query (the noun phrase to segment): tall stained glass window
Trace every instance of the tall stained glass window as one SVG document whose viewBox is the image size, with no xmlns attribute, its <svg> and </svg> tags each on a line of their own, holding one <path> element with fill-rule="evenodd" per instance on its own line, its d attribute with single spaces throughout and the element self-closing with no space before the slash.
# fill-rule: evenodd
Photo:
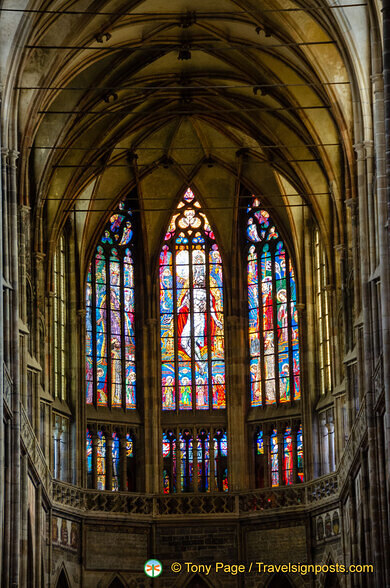
<svg viewBox="0 0 390 588">
<path fill-rule="evenodd" d="M 246 232 L 248 248 L 247 269 L 249 313 L 250 375 L 251 387 L 251 403 L 252 407 L 284 403 L 299 399 L 301 395 L 299 345 L 296 300 L 296 284 L 294 270 L 286 248 L 268 212 L 263 209 L 259 200 L 255 197 L 247 209 L 247 225 Z"/>
<path fill-rule="evenodd" d="M 273 487 L 279 485 L 279 467 L 278 444 L 278 438 L 277 431 L 273 430 L 272 434 L 270 436 L 270 452 L 271 480 L 271 484 Z"/>
<path fill-rule="evenodd" d="M 329 305 L 327 287 L 327 277 L 325 252 L 321 244 L 319 230 L 316 228 L 314 238 L 314 277 L 316 301 L 317 329 L 317 334 L 319 357 L 320 392 L 324 395 L 331 389 L 330 347 L 329 314 Z"/>
<path fill-rule="evenodd" d="M 298 479 L 300 482 L 304 482 L 304 461 L 303 448 L 303 444 L 302 425 L 298 428 L 297 435 L 297 471 Z"/>
<path fill-rule="evenodd" d="M 133 225 L 132 214 L 125 203 L 121 203 L 118 212 L 112 215 L 103 232 L 89 268 L 86 289 L 86 403 L 100 406 L 136 409 L 136 385 L 134 319 L 134 277 L 133 254 Z"/>
<path fill-rule="evenodd" d="M 64 401 L 66 400 L 66 351 L 65 346 L 66 332 L 66 261 L 65 240 L 64 236 L 61 236 L 55 253 L 53 262 L 54 276 L 54 296 L 53 300 L 54 328 L 54 352 L 53 356 L 54 376 L 54 396 Z"/>
<path fill-rule="evenodd" d="M 293 453 L 292 440 L 291 429 L 289 426 L 285 431 L 283 438 L 283 481 L 285 485 L 293 484 Z"/>
<path fill-rule="evenodd" d="M 172 218 L 160 256 L 160 304 L 161 326 L 162 388 L 162 410 L 203 410 L 222 409 L 226 408 L 225 386 L 222 260 L 214 236 L 208 221 L 192 191 L 188 189 L 179 204 Z"/>
</svg>

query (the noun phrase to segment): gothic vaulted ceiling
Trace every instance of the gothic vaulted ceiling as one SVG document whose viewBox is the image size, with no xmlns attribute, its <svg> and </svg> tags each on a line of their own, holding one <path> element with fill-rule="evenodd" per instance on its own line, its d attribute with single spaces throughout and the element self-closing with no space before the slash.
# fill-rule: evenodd
<svg viewBox="0 0 390 588">
<path fill-rule="evenodd" d="M 324 2 L 311 1 L 312 10 L 303 9 L 308 3 L 279 0 L 160 1 L 108 0 L 34 3 L 35 12 L 27 14 L 22 57 L 17 79 L 19 89 L 19 127 L 21 131 L 22 175 L 25 179 L 25 202 L 31 204 L 45 224 L 44 241 L 53 242 L 69 214 L 75 218 L 81 247 L 91 248 L 112 207 L 135 187 L 140 197 L 133 204 L 142 211 L 145 233 L 145 250 L 152 262 L 159 249 L 164 227 L 181 191 L 190 183 L 205 205 L 210 222 L 214 224 L 223 251 L 228 255 L 234 245 L 233 226 L 243 200 L 239 198 L 242 187 L 260 196 L 298 247 L 304 209 L 309 209 L 326 233 L 331 224 L 342 239 L 342 206 L 346 189 L 352 189 L 349 170 L 352 166 L 352 86 L 335 14 Z"/>
</svg>

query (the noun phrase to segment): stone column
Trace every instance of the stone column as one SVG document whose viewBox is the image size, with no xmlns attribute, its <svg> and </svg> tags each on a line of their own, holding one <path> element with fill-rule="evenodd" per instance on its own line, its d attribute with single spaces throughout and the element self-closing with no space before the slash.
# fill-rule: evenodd
<svg viewBox="0 0 390 588">
<path fill-rule="evenodd" d="M 179 428 L 175 430 L 176 440 L 176 491 L 177 493 L 181 493 L 181 469 L 182 465 L 181 460 L 180 437 L 180 430 Z"/>
<path fill-rule="evenodd" d="M 10 585 L 16 587 L 20 585 L 20 575 L 21 555 L 20 551 L 21 531 L 21 467 L 20 444 L 21 422 L 20 408 L 21 396 L 20 369 L 19 324 L 19 287 L 18 264 L 19 247 L 18 238 L 18 198 L 17 194 L 16 161 L 19 153 L 10 149 L 8 156 L 8 166 L 7 170 L 9 213 L 9 240 L 10 248 L 9 252 L 10 278 L 12 289 L 12 296 L 10 296 L 11 316 L 10 343 L 11 363 L 11 373 L 13 381 L 13 389 L 12 408 L 13 412 L 12 427 L 12 439 L 11 450 L 13 455 L 12 464 L 11 484 L 12 518 L 11 553 L 11 564 Z"/>
<path fill-rule="evenodd" d="M 196 494 L 198 491 L 198 446 L 197 433 L 197 429 L 198 428 L 194 427 L 193 432 L 193 490 Z"/>
<path fill-rule="evenodd" d="M 210 448 L 209 452 L 210 458 L 210 491 L 212 492 L 217 491 L 217 486 L 215 482 L 215 470 L 214 443 L 214 431 L 211 427 L 210 432 Z"/>
<path fill-rule="evenodd" d="M 160 349 L 159 340 L 159 325 L 157 319 L 151 318 L 146 320 L 143 330 L 143 359 L 142 375 L 144 398 L 144 437 L 145 441 L 144 446 L 145 462 L 145 492 L 159 493 L 162 475 L 162 433 L 160 424 L 161 422 L 161 387 L 158 375 L 160 373 L 158 351 Z"/>
<path fill-rule="evenodd" d="M 297 426 L 293 426 L 291 431 L 292 441 L 292 449 L 293 471 L 293 484 L 297 484 L 298 482 L 298 466 L 297 445 Z"/>
<path fill-rule="evenodd" d="M 271 462 L 270 453 L 270 436 L 268 431 L 263 430 L 263 436 L 264 458 L 264 487 L 266 488 L 271 486 L 271 473 L 270 460 Z"/>
<path fill-rule="evenodd" d="M 383 367 L 386 414 L 385 421 L 385 442 L 388 455 L 390 451 L 390 294 L 389 245 L 390 157 L 390 0 L 383 0 L 383 42 L 384 46 L 383 63 L 383 74 L 373 76 L 374 105 L 373 109 L 376 146 L 377 188 L 379 255 L 380 272 L 382 285 L 381 290 L 381 319 L 383 347 Z M 386 473 L 387 481 L 387 502 L 390 503 L 390 468 L 388 464 Z M 390 528 L 390 508 L 388 510 L 387 528 Z M 389 565 L 388 558 L 385 558 L 385 565 Z"/>
<path fill-rule="evenodd" d="M 227 424 L 229 489 L 235 491 L 249 488 L 249 479 L 248 462 L 251 452 L 247 445 L 245 416 L 249 391 L 245 387 L 247 365 L 245 352 L 246 346 L 243 325 L 239 316 L 227 316 L 225 329 L 226 337 L 226 361 L 227 377 L 226 394 L 228 425 Z"/>
<path fill-rule="evenodd" d="M 109 491 L 113 490 L 112 489 L 113 473 L 113 464 L 112 451 L 113 441 L 112 436 L 110 431 L 105 432 L 106 444 L 106 480 L 105 489 Z"/>
<path fill-rule="evenodd" d="M 369 276 L 368 272 L 369 262 L 367 247 L 366 227 L 363 221 L 359 223 L 360 235 L 360 261 L 363 321 L 364 327 L 363 333 L 364 347 L 364 384 L 366 395 L 366 404 L 368 447 L 368 462 L 370 483 L 373 490 L 370 494 L 370 510 L 373 551 L 373 562 L 375 569 L 375 580 L 378 585 L 383 585 L 383 556 L 380 538 L 380 523 L 381 515 L 378 502 L 378 483 L 376 437 L 374 410 L 374 406 L 372 374 L 372 336 L 371 313 L 369 293 Z M 366 166 L 367 144 L 360 143 L 355 146 L 357 153 L 357 160 L 359 195 L 359 206 L 360 218 L 366 209 L 367 192 L 366 183 Z"/>
<path fill-rule="evenodd" d="M 77 465 L 71 468 L 71 472 L 74 483 L 80 483 L 85 486 L 87 482 L 87 461 L 85 448 L 86 428 L 86 424 L 87 420 L 86 415 L 85 370 L 85 331 L 86 309 L 79 309 L 77 313 L 78 317 L 77 324 L 79 336 L 80 361 L 79 380 L 82 383 L 80 388 L 83 392 L 77 395 L 78 410 L 80 417 L 75 428 L 75 441 L 74 445 L 71 449 L 71 455 Z"/>
<path fill-rule="evenodd" d="M 120 438 L 120 462 L 119 460 L 120 468 L 120 491 L 127 491 L 127 445 L 126 434 L 124 432 Z"/>
</svg>

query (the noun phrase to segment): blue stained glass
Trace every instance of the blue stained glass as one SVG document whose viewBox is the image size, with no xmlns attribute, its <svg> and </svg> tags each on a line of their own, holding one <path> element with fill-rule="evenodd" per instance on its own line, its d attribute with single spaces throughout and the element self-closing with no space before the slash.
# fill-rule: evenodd
<svg viewBox="0 0 390 588">
<path fill-rule="evenodd" d="M 112 451 L 112 465 L 113 469 L 112 490 L 114 491 L 119 491 L 119 469 L 120 447 L 120 442 L 118 437 L 116 433 L 113 433 L 112 438 L 113 436 Z"/>
<path fill-rule="evenodd" d="M 121 214 L 116 213 L 111 216 L 102 234 L 88 273 L 86 292 L 87 313 L 86 320 L 87 335 L 86 348 L 88 358 L 86 363 L 87 403 L 93 402 L 93 383 L 96 382 L 97 406 L 107 406 L 109 398 L 113 406 L 122 406 L 122 394 L 126 394 L 126 407 L 135 409 L 135 373 L 132 368 L 131 383 L 129 385 L 129 362 L 133 363 L 135 359 L 134 320 L 134 282 L 132 254 L 128 246 L 132 238 L 133 227 L 130 218 L 131 214 L 124 201 L 120 206 Z M 91 367 L 95 361 L 95 372 L 91 374 Z M 111 387 L 108 391 L 108 377 L 111 382 Z M 111 339 L 107 338 L 110 329 Z M 92 272 L 94 266 L 94 277 Z"/>
<path fill-rule="evenodd" d="M 92 437 L 89 431 L 87 429 L 86 448 L 87 468 L 87 473 L 92 475 L 92 456 L 93 450 L 92 441 Z"/>
<path fill-rule="evenodd" d="M 199 410 L 224 407 L 226 403 L 225 398 L 224 370 L 223 283 L 221 257 L 210 226 L 193 194 L 187 191 L 187 195 L 179 202 L 176 213 L 172 217 L 160 255 L 160 299 L 162 378 L 162 401 L 164 410 L 174 409 L 175 382 L 177 386 L 178 409 L 183 410 L 192 410 L 193 406 Z"/>
<path fill-rule="evenodd" d="M 263 433 L 264 432 L 260 431 L 257 436 L 256 443 L 256 451 L 258 455 L 263 455 L 264 453 L 264 448 Z"/>
</svg>

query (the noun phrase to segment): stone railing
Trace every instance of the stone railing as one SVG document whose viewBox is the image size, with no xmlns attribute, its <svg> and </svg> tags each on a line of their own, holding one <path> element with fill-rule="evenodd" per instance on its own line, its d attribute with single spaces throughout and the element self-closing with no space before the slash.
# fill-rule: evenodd
<svg viewBox="0 0 390 588">
<path fill-rule="evenodd" d="M 51 496 L 52 484 L 52 477 L 47 463 L 31 425 L 24 408 L 20 404 L 21 418 L 21 439 L 33 466 L 35 469 L 41 481 L 48 496 Z"/>
<path fill-rule="evenodd" d="M 314 481 L 294 486 L 261 489 L 249 492 L 211 494 L 191 493 L 168 495 L 139 494 L 118 492 L 109 492 L 78 488 L 69 484 L 53 480 L 53 501 L 58 508 L 68 508 L 92 514 L 101 513 L 119 514 L 124 515 L 128 514 L 151 518 L 157 518 L 169 516 L 188 516 L 209 515 L 242 516 L 274 510 L 303 510 L 316 503 L 316 506 L 323 501 L 337 501 L 338 495 L 337 475 L 333 474 Z"/>
</svg>

